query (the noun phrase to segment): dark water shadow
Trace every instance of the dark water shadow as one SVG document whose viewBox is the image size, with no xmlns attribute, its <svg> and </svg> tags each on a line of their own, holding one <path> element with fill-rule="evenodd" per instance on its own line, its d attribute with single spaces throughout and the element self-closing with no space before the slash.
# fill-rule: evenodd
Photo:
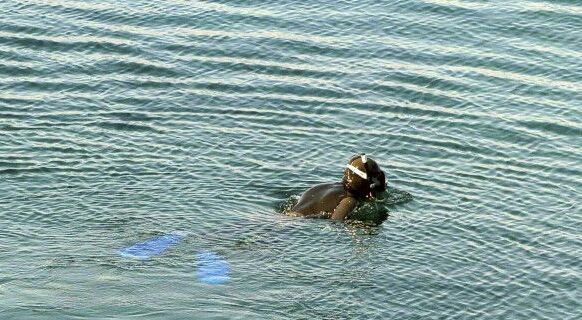
<svg viewBox="0 0 582 320">
<path fill-rule="evenodd" d="M 356 209 L 347 216 L 345 223 L 356 226 L 375 226 L 379 225 L 387 219 L 389 215 L 389 209 L 402 204 L 412 201 L 413 197 L 410 193 L 389 186 L 386 191 L 378 195 L 375 198 L 367 199 L 359 203 Z M 300 198 L 300 194 L 292 194 L 286 198 L 283 202 L 278 205 L 277 212 L 283 214 L 287 214 Z M 305 218 L 314 218 L 325 219 L 330 217 L 330 213 L 322 213 Z"/>
</svg>

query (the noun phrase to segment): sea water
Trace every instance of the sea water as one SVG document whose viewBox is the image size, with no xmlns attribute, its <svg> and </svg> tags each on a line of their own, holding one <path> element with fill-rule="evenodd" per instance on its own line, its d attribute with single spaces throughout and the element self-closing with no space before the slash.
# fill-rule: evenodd
<svg viewBox="0 0 582 320">
<path fill-rule="evenodd" d="M 0 319 L 406 319 L 579 319 L 581 307 L 582 223 L 582 2 L 570 0 L 471 1 L 467 0 L 337 1 L 87 1 L 3 0 L 0 9 Z M 379 225 L 346 224 L 284 216 L 278 208 L 313 184 L 339 181 L 347 159 L 357 152 L 365 152 L 385 169 L 389 186 L 412 195 L 412 201 L 384 207 L 388 218 Z M 158 255 L 140 261 L 120 256 L 119 250 L 178 229 L 190 235 Z M 210 252 L 229 264 L 228 280 L 206 284 L 197 278 L 202 254 Z"/>
</svg>

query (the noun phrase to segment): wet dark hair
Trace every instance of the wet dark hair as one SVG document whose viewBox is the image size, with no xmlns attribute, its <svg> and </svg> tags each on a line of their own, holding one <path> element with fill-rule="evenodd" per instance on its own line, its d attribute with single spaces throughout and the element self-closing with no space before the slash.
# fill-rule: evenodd
<svg viewBox="0 0 582 320">
<path fill-rule="evenodd" d="M 365 157 L 365 154 L 359 154 L 351 157 L 348 164 L 367 174 L 367 180 L 355 173 L 349 168 L 345 169 L 342 181 L 346 190 L 356 196 L 361 197 L 365 197 L 372 193 L 373 197 L 376 193 L 383 192 L 386 188 L 385 174 L 380 168 L 378 164 L 373 159 Z M 366 158 L 366 163 L 362 160 Z"/>
</svg>

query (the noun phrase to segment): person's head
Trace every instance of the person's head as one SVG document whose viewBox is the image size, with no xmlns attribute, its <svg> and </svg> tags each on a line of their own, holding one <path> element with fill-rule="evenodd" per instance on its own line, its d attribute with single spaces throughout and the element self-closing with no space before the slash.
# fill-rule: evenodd
<svg viewBox="0 0 582 320">
<path fill-rule="evenodd" d="M 386 190 L 385 174 L 374 160 L 368 157 L 364 154 L 360 154 L 352 157 L 349 161 L 344 171 L 343 182 L 348 191 L 360 197 L 373 196 Z"/>
</svg>

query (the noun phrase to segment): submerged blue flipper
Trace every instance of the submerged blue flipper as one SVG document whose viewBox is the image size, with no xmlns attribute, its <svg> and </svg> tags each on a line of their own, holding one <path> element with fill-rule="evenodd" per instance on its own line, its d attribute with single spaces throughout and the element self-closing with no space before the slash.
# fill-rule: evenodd
<svg viewBox="0 0 582 320">
<path fill-rule="evenodd" d="M 230 268 L 228 263 L 224 260 L 217 254 L 213 252 L 209 251 L 201 251 L 196 255 L 197 259 L 197 276 L 200 281 L 207 284 L 223 284 L 229 280 L 229 276 Z"/>
<path fill-rule="evenodd" d="M 153 256 L 159 255 L 177 243 L 185 237 L 185 235 L 178 232 L 169 234 L 155 237 L 144 242 L 138 243 L 122 250 L 119 252 L 122 256 L 130 258 L 139 259 L 147 259 Z"/>
</svg>

